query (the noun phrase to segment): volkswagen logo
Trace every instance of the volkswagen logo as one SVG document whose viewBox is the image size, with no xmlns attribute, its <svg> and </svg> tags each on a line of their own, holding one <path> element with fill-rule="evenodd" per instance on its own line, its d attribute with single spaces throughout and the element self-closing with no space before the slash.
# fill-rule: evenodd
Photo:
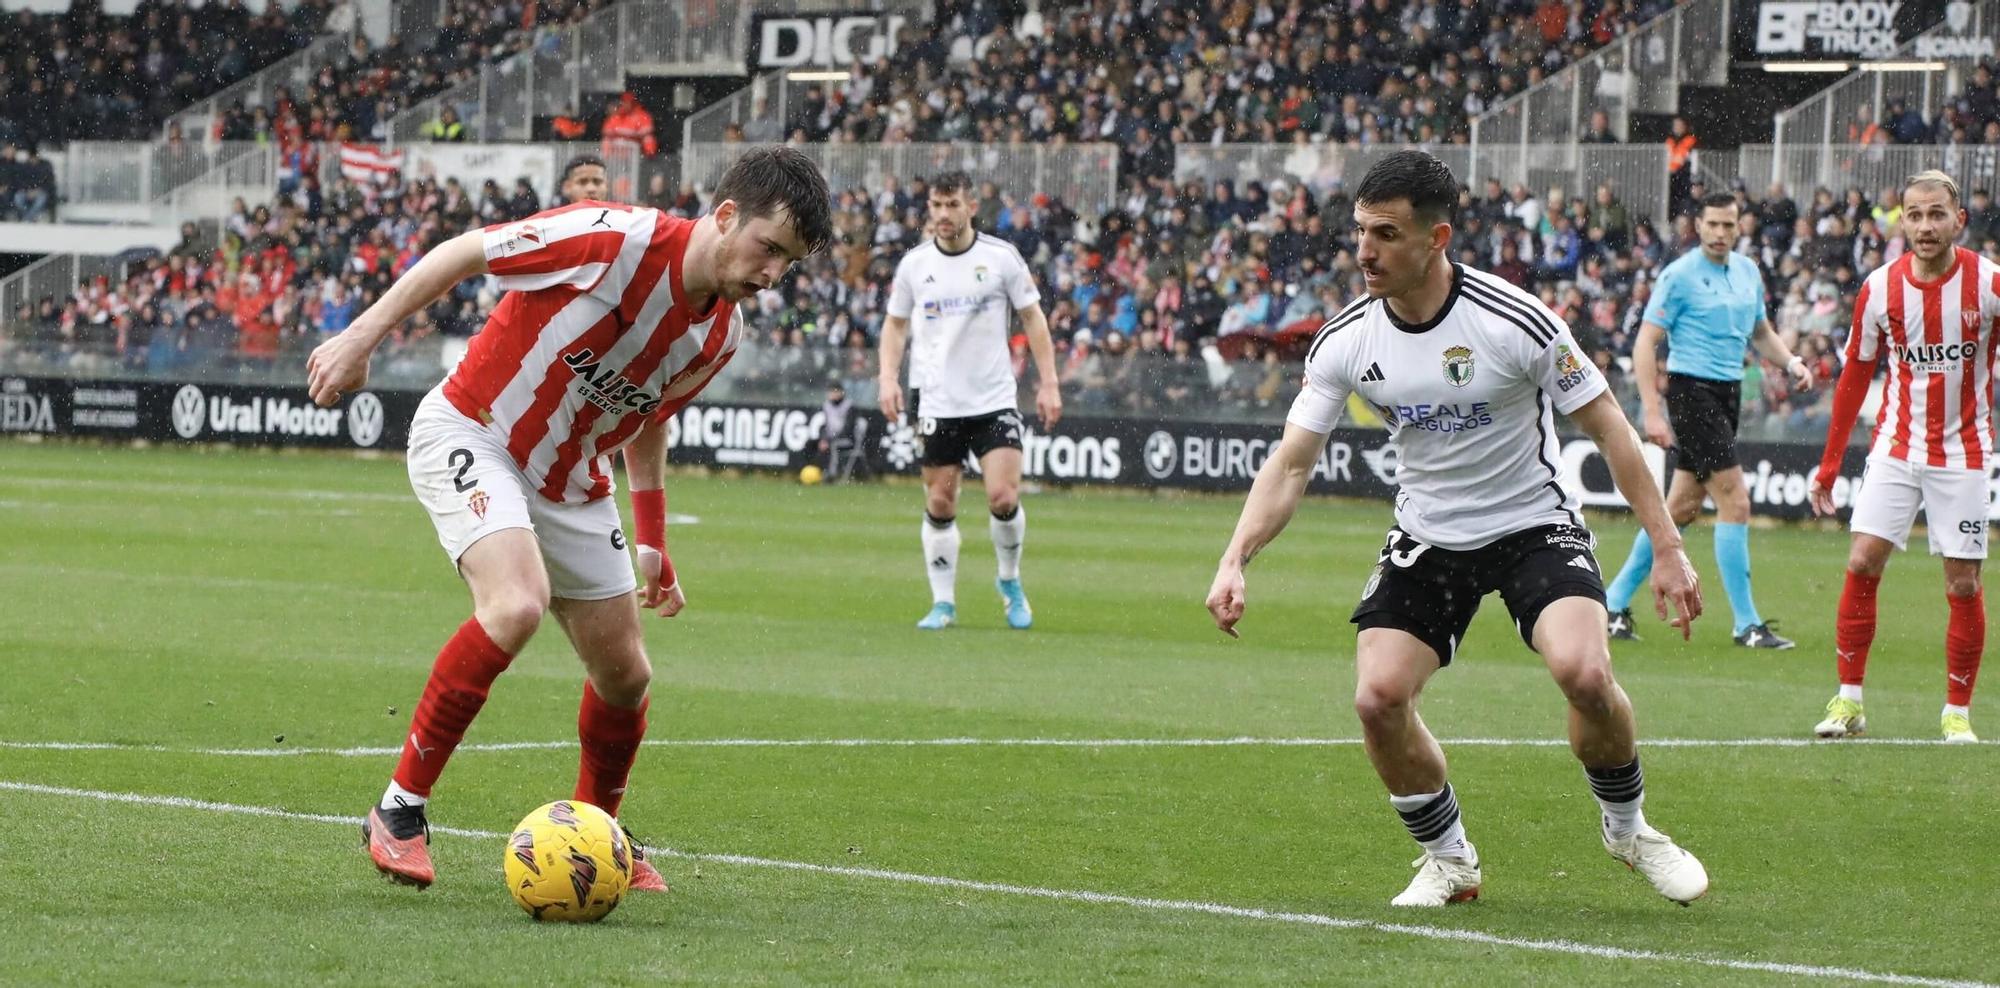
<svg viewBox="0 0 2000 988">
<path fill-rule="evenodd" d="M 174 397 L 171 408 L 171 420 L 175 433 L 184 439 L 193 439 L 201 433 L 206 415 L 206 403 L 203 391 L 192 383 L 181 387 Z"/>
<path fill-rule="evenodd" d="M 357 446 L 370 447 L 376 444 L 382 435 L 385 416 L 382 402 L 371 393 L 363 391 L 354 395 L 346 412 L 346 418 L 351 438 Z"/>
<path fill-rule="evenodd" d="M 1165 431 L 1155 431 L 1147 438 L 1143 451 L 1144 465 L 1149 476 L 1156 480 L 1165 480 L 1173 474 L 1177 458 L 1176 444 L 1173 436 Z"/>
</svg>

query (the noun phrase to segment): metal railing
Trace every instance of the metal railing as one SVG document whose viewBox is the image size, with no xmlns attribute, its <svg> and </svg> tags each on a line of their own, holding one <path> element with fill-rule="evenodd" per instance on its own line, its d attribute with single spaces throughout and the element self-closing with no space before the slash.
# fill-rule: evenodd
<svg viewBox="0 0 2000 988">
<path fill-rule="evenodd" d="M 1967 193 L 1978 188 L 2000 193 L 2000 145 L 1857 145 L 1837 144 L 1805 148 L 1770 145 L 1745 145 L 1736 154 L 1736 174 L 1745 180 L 1754 196 L 1761 196 L 1771 182 L 1782 184 L 1787 195 L 1804 206 L 1817 188 L 1826 188 L 1838 198 L 1851 188 L 1859 190 L 1873 202 L 1883 188 L 1900 187 L 1910 174 L 1937 167 L 1953 177 Z"/>
<path fill-rule="evenodd" d="M 811 83 L 792 81 L 785 72 L 767 72 L 753 78 L 749 85 L 688 116 L 682 123 L 682 147 L 698 143 L 716 143 L 726 140 L 730 125 L 747 126 L 758 119 L 757 108 L 760 102 L 764 105 L 764 118 L 774 125 L 780 141 L 790 132 L 795 101 Z"/>
<path fill-rule="evenodd" d="M 0 326 L 12 330 L 18 328 L 17 311 L 24 305 L 34 308 L 44 299 L 52 299 L 59 308 L 83 284 L 99 276 L 105 276 L 115 281 L 125 277 L 125 265 L 115 257 L 84 255 L 51 255 L 35 262 L 0 281 Z"/>
<path fill-rule="evenodd" d="M 1918 34 L 1882 61 L 1849 74 L 1797 104 L 1773 115 L 1774 174 L 1810 175 L 1810 184 L 1827 184 L 1839 178 L 1830 152 L 1838 146 L 1869 143 L 1870 128 L 1884 128 L 1884 110 L 1889 99 L 1901 98 L 1928 120 L 1934 120 L 1946 100 L 1959 93 L 1977 59 L 1918 59 L 1919 52 L 1930 40 L 1954 37 L 1949 18 Z M 1983 0 L 1972 7 L 1972 20 L 1965 34 L 1979 38 L 2000 24 L 2000 0 Z M 1808 174 L 1784 159 L 1799 155 L 1819 170 Z M 1881 65 L 1903 66 L 1884 70 Z"/>
<path fill-rule="evenodd" d="M 1471 122 L 1471 144 L 1552 145 L 1574 156 L 1588 131 L 1592 112 L 1602 110 L 1608 115 L 1611 133 L 1624 141 L 1633 113 L 1670 113 L 1677 109 L 1681 85 L 1721 85 L 1727 81 L 1732 0 L 1689 0 L 1625 34 L 1518 95 L 1486 111 Z M 1485 177 L 1475 171 L 1470 177 L 1476 180 Z"/>
<path fill-rule="evenodd" d="M 209 146 L 195 140 L 143 142 L 71 141 L 61 171 L 61 187 L 66 202 L 73 205 L 136 205 L 149 203 L 183 185 L 200 180 L 218 163 L 226 163 L 251 153 L 260 146 L 257 142 L 230 142 Z"/>
<path fill-rule="evenodd" d="M 428 48 L 441 27 L 446 4 L 444 0 L 396 0 L 389 4 L 390 20 L 389 28 L 391 36 L 400 40 L 405 50 L 423 50 Z"/>
<path fill-rule="evenodd" d="M 1608 183 L 1635 218 L 1649 218 L 1658 229 L 1669 219 L 1667 153 L 1664 145 L 1482 145 L 1445 145 L 1428 148 L 1469 185 L 1472 174 L 1498 180 L 1506 187 L 1524 183 L 1538 196 L 1553 186 L 1572 196 L 1588 197 L 1598 185 Z M 1363 147 L 1328 143 L 1277 145 L 1246 144 L 1214 146 L 1182 145 L 1176 152 L 1176 182 L 1230 180 L 1239 192 L 1247 181 L 1305 183 L 1322 195 L 1338 184 L 1352 191 L 1370 166 L 1401 147 L 1396 145 Z"/>
<path fill-rule="evenodd" d="M 851 189 L 881 190 L 889 177 L 905 181 L 955 169 L 967 171 L 978 182 L 993 181 L 1001 194 L 1024 200 L 1039 191 L 1061 199 L 1081 215 L 1099 215 L 1113 207 L 1117 196 L 1118 146 L 1111 144 L 1080 144 L 1058 147 L 1030 144 L 1005 145 L 924 143 L 896 144 L 817 144 L 796 145 L 819 164 L 835 194 Z M 682 148 L 682 179 L 704 195 L 713 189 L 724 170 L 748 144 L 700 142 Z"/>
</svg>

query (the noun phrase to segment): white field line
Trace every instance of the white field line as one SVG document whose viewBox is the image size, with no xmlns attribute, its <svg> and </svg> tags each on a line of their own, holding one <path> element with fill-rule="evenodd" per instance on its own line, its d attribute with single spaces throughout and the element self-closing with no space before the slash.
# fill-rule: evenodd
<svg viewBox="0 0 2000 988">
<path fill-rule="evenodd" d="M 245 498 L 267 502 L 280 499 L 318 503 L 329 502 L 367 502 L 397 504 L 416 504 L 415 494 L 369 491 L 325 490 L 277 485 L 266 487 L 216 485 L 184 485 L 156 482 L 25 476 L 0 476 L 0 487 L 13 486 L 49 488 L 61 491 L 82 488 L 106 489 L 142 494 L 163 494 L 195 497 Z M 351 516 L 358 512 L 342 509 L 309 508 L 285 509 L 267 506 L 251 509 L 251 513 L 263 515 L 290 515 L 306 511 L 338 517 Z M 73 509 L 77 506 L 74 500 L 53 494 L 46 498 L 0 501 L 0 506 L 24 507 L 31 505 L 45 505 Z M 698 516 L 670 512 L 668 522 L 674 525 L 700 524 Z"/>
<path fill-rule="evenodd" d="M 644 746 L 665 748 L 957 748 L 988 747 L 1048 748 L 1327 748 L 1360 746 L 1360 738 L 1263 737 L 1242 736 L 1217 738 L 821 738 L 775 739 L 766 738 L 648 739 Z M 400 754 L 401 747 L 183 747 L 110 742 L 0 740 L 0 750 L 91 751 L 145 752 L 204 756 L 267 758 L 306 756 L 374 757 Z M 1942 740 L 1907 738 L 1863 738 L 1831 741 L 1797 738 L 1752 738 L 1730 739 L 1665 738 L 1640 741 L 1640 748 L 1790 748 L 1868 746 L 1899 747 L 1942 747 Z M 1461 738 L 1440 740 L 1445 747 L 1567 748 L 1568 740 L 1552 738 Z M 455 752 L 480 752 L 575 749 L 576 740 L 551 740 L 460 744 Z"/>
<path fill-rule="evenodd" d="M 1572 941 L 1511 938 L 1472 930 L 1343 918 L 1320 914 L 1278 911 L 1190 900 L 1162 899 L 1008 884 L 878 869 L 833 866 L 741 855 L 693 853 L 647 846 L 648 854 L 693 861 L 882 881 L 964 891 L 1096 905 L 1114 905 L 1144 910 L 1187 913 L 1344 930 L 1360 930 L 1437 941 L 1473 944 L 1611 960 L 1681 964 L 1811 979 L 1828 979 L 1938 988 L 2000 988 L 1988 983 L 1854 969 L 1760 961 L 1609 946 Z M 101 791 L 0 780 L 0 791 L 311 822 L 359 826 L 359 817 L 297 812 L 278 808 L 215 802 L 183 797 Z M 433 826 L 434 834 L 498 841 L 507 835 L 498 832 Z"/>
</svg>

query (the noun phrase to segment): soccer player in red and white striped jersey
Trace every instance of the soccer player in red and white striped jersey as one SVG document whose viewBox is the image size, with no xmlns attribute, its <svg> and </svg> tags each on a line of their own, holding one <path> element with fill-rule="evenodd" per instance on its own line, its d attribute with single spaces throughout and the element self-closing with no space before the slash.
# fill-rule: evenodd
<svg viewBox="0 0 2000 988">
<path fill-rule="evenodd" d="M 393 879 L 425 887 L 436 877 L 428 855 L 426 806 L 432 787 L 497 679 L 553 609 L 587 671 L 578 723 L 582 753 L 575 798 L 617 814 L 644 730 L 651 670 L 644 648 L 639 605 L 671 618 L 686 602 L 665 551 L 665 423 L 730 361 L 739 336 L 735 304 L 774 284 L 790 265 L 825 246 L 833 234 L 827 185 L 814 164 L 796 149 L 774 147 L 749 150 L 721 177 L 712 214 L 695 221 L 582 196 L 603 187 L 601 163 L 572 167 L 562 189 L 573 204 L 459 236 L 429 253 L 345 331 L 315 349 L 307 365 L 312 396 L 323 408 L 366 384 L 369 356 L 389 330 L 466 278 L 491 273 L 506 293 L 450 378 L 425 397 L 411 426 L 408 465 L 412 485 L 473 597 L 473 613 L 437 656 L 392 780 L 363 829 L 374 863 Z M 608 457 L 622 448 L 626 458 L 643 590 L 640 596 L 612 489 Z M 657 870 L 638 856 L 635 842 L 632 888 L 665 890 Z"/>
<path fill-rule="evenodd" d="M 1947 691 L 1940 725 L 1946 742 L 1973 742 L 1968 710 L 1984 646 L 1985 618 L 1980 572 L 1987 550 L 1989 475 L 1996 463 L 1992 407 L 2000 317 L 2000 267 L 1955 244 L 1966 218 L 1955 181 L 1935 169 L 1911 177 L 1903 195 L 1902 225 L 1908 252 L 1868 275 L 1859 294 L 1821 465 L 1808 493 L 1816 514 L 1833 514 L 1831 489 L 1855 422 L 1878 367 L 1887 366 L 1864 482 L 1853 500 L 1851 550 L 1838 614 L 1836 654 L 1840 688 L 1815 731 L 1819 737 L 1847 737 L 1865 732 L 1862 679 L 1874 633 L 1878 582 L 1893 551 L 1904 547 L 1919 507 L 1925 512 L 1931 553 L 1942 556 L 1950 618 L 1946 637 Z"/>
</svg>

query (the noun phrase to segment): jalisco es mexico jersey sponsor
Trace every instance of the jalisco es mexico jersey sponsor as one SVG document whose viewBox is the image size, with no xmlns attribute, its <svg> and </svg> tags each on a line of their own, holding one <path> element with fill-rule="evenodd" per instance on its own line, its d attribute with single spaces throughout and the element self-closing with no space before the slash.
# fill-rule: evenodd
<svg viewBox="0 0 2000 988">
<path fill-rule="evenodd" d="M 661 421 L 686 405 L 733 356 L 740 338 L 733 305 L 717 297 L 706 312 L 690 312 L 682 282 L 685 253 L 694 223 L 653 209 L 586 201 L 484 229 L 484 248 L 489 268 L 506 294 L 443 387 L 445 397 L 461 413 L 503 437 L 514 460 L 550 501 L 577 502 L 604 497 L 613 490 L 605 458 L 630 440 L 648 417 Z"/>
<path fill-rule="evenodd" d="M 1954 267 L 1936 282 L 1918 281 L 1908 253 L 1868 275 L 1856 303 L 1853 329 L 1844 351 L 1846 361 L 1887 359 L 1871 454 L 1936 467 L 1987 469 L 1993 465 L 1994 445 L 1991 405 L 2000 313 L 2000 267 L 1966 249 L 1956 247 Z"/>
</svg>

